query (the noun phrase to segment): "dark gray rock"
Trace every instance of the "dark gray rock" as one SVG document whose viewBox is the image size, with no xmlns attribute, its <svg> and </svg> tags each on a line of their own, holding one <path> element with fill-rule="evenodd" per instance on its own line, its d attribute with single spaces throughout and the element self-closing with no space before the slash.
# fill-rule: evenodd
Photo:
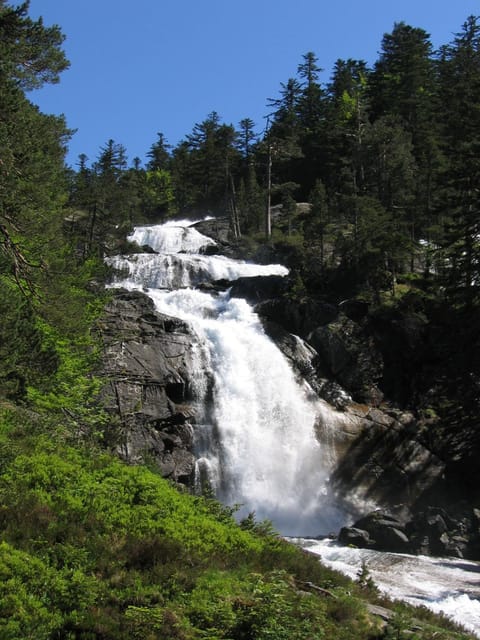
<svg viewBox="0 0 480 640">
<path fill-rule="evenodd" d="M 383 362 L 382 355 L 378 350 L 372 337 L 368 335 L 360 325 L 341 313 L 336 321 L 331 322 L 324 326 L 317 326 L 308 336 L 308 341 L 318 353 L 327 376 L 332 378 L 349 391 L 357 401 L 377 406 L 383 399 L 383 394 L 380 389 L 379 384 L 383 375 Z"/>
<path fill-rule="evenodd" d="M 266 276 L 242 277 L 235 280 L 232 284 L 230 293 L 231 297 L 237 297 L 246 299 L 250 304 L 255 305 L 261 301 L 277 297 L 283 294 L 286 289 L 286 277 L 275 275 Z"/>
<path fill-rule="evenodd" d="M 354 527 L 343 527 L 340 531 L 338 535 L 338 539 L 340 543 L 349 546 L 354 546 L 362 548 L 370 548 L 372 545 L 372 541 L 368 532 L 362 529 L 352 526 Z"/>
<path fill-rule="evenodd" d="M 151 462 L 157 465 L 164 476 L 180 482 L 189 482 L 194 469 L 195 461 L 192 451 L 196 410 L 196 391 L 193 375 L 201 365 L 198 361 L 197 337 L 184 321 L 157 313 L 152 301 L 142 293 L 117 290 L 106 307 L 99 326 L 103 347 L 102 366 L 99 375 L 106 379 L 101 396 L 102 405 L 112 419 L 105 430 L 105 442 L 130 463 Z"/>
<path fill-rule="evenodd" d="M 354 523 L 353 528 L 367 532 L 369 539 L 368 547 L 378 550 L 396 552 L 405 552 L 410 550 L 410 541 L 405 532 L 404 523 L 396 517 L 382 511 L 373 511 Z"/>
<path fill-rule="evenodd" d="M 257 305 L 255 309 L 262 319 L 273 321 L 280 325 L 287 331 L 306 339 L 309 334 L 320 326 L 324 326 L 336 319 L 338 315 L 338 309 L 336 305 L 313 300 L 302 302 L 295 301 L 288 298 L 281 298 L 266 301 Z"/>
<path fill-rule="evenodd" d="M 193 226 L 198 232 L 211 238 L 220 245 L 220 250 L 227 248 L 234 239 L 231 228 L 231 222 L 229 217 L 215 217 L 210 219 L 198 222 Z"/>
<path fill-rule="evenodd" d="M 376 531 L 375 546 L 376 550 L 391 551 L 397 553 L 407 552 L 411 550 L 410 540 L 403 531 L 393 526 L 382 526 Z"/>
</svg>

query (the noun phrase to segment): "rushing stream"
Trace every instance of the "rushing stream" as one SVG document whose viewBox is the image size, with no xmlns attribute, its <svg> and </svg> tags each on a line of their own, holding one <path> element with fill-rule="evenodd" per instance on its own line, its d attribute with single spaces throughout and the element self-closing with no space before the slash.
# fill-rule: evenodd
<svg viewBox="0 0 480 640">
<path fill-rule="evenodd" d="M 332 463 L 328 447 L 321 446 L 316 435 L 319 430 L 328 431 L 342 417 L 315 396 L 307 384 L 298 381 L 287 360 L 264 332 L 258 317 L 246 301 L 230 297 L 229 292 L 211 293 L 197 287 L 222 279 L 232 281 L 243 276 L 270 275 L 287 276 L 287 271 L 282 265 L 256 265 L 216 255 L 207 255 L 200 250 L 216 243 L 192 228 L 192 221 L 176 221 L 160 225 L 136 228 L 129 239 L 140 246 L 149 245 L 155 252 L 112 257 L 108 261 L 121 272 L 112 286 L 143 290 L 152 298 L 158 311 L 187 321 L 199 337 L 204 362 L 208 362 L 214 382 L 212 407 L 196 423 L 196 450 L 198 483 L 206 478 L 224 504 L 241 504 L 240 517 L 254 511 L 257 520 L 269 519 L 283 535 L 311 537 L 336 531 L 347 522 L 348 516 L 330 497 L 328 479 Z M 395 597 L 409 598 L 444 610 L 480 633 L 480 603 L 479 566 L 474 563 L 456 563 L 455 584 L 451 589 L 434 587 L 432 583 L 407 582 L 402 586 L 396 574 L 409 575 L 425 562 L 428 576 L 432 560 L 418 558 L 402 565 L 390 554 L 378 554 L 366 560 L 377 583 Z M 364 557 L 328 543 L 305 541 L 304 545 L 340 570 L 355 575 Z M 445 573 L 445 581 L 449 581 L 448 560 L 436 564 L 440 574 Z M 199 378 L 199 396 L 205 386 Z M 471 611 L 470 619 L 465 619 L 465 608 Z M 393 573 L 392 590 L 387 577 Z"/>
<path fill-rule="evenodd" d="M 311 552 L 320 556 L 325 564 L 355 579 L 363 562 L 368 568 L 369 574 L 380 589 L 394 599 L 400 599 L 417 606 L 422 605 L 438 613 L 443 612 L 480 637 L 480 563 L 461 559 L 418 556 L 380 552 L 371 550 L 344 547 L 331 540 L 312 540 L 303 539 L 294 541 Z"/>
</svg>

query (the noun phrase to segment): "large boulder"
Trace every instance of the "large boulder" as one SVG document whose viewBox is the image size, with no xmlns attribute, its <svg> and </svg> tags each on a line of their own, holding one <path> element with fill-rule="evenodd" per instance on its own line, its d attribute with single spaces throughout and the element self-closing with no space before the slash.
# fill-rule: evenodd
<svg viewBox="0 0 480 640">
<path fill-rule="evenodd" d="M 99 326 L 103 347 L 102 364 L 99 373 L 105 380 L 100 402 L 111 419 L 105 431 L 105 441 L 122 457 L 132 463 L 148 462 L 156 464 L 164 476 L 183 483 L 191 482 L 195 461 L 192 451 L 197 408 L 195 401 L 197 394 L 195 378 L 202 369 L 202 363 L 198 361 L 199 350 L 197 337 L 185 322 L 156 312 L 152 300 L 142 293 L 116 290 L 106 307 Z"/>
<path fill-rule="evenodd" d="M 381 551 L 400 552 L 398 553 L 411 551 L 411 546 L 410 541 L 405 531 L 405 525 L 400 519 L 384 511 L 378 510 L 369 513 L 358 520 L 350 527 L 343 527 L 340 531 L 338 538 L 343 544 L 351 544 L 363 548 L 369 548 Z"/>
<path fill-rule="evenodd" d="M 200 233 L 214 240 L 218 246 L 214 249 L 212 245 L 204 252 L 218 251 L 224 254 L 229 254 L 231 249 L 231 243 L 235 240 L 232 232 L 231 221 L 229 217 L 211 217 L 195 223 L 194 228 Z"/>
<path fill-rule="evenodd" d="M 383 511 L 373 511 L 354 523 L 354 528 L 368 533 L 369 539 L 369 547 L 383 551 L 402 552 L 406 552 L 410 550 L 410 541 L 405 531 L 404 523 L 397 517 Z"/>
<path fill-rule="evenodd" d="M 350 527 L 343 527 L 340 531 L 338 538 L 341 543 L 354 545 L 363 548 L 369 548 L 382 551 L 399 552 L 407 552 L 411 551 L 411 546 L 410 541 L 405 532 L 405 527 L 403 522 L 398 518 L 383 511 L 375 511 L 370 513 L 358 520 Z"/>
<path fill-rule="evenodd" d="M 368 548 L 372 547 L 373 542 L 370 537 L 369 533 L 365 530 L 356 528 L 354 525 L 350 527 L 342 527 L 338 535 L 339 542 L 347 546 L 353 546 L 361 548 Z"/>
</svg>

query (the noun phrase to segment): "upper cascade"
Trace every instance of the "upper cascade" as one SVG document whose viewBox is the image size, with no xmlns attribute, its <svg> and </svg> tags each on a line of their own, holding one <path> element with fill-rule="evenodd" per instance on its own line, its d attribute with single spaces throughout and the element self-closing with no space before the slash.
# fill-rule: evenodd
<svg viewBox="0 0 480 640">
<path fill-rule="evenodd" d="M 207 256 L 196 254 L 151 254 L 135 254 L 129 257 L 117 256 L 108 259 L 107 262 L 116 269 L 128 274 L 128 279 L 144 287 L 158 289 L 170 289 L 195 287 L 219 280 L 234 281 L 241 277 L 264 275 L 277 275 L 284 276 L 288 274 L 288 270 L 280 265 L 257 265 L 245 262 L 232 260 L 223 256 Z"/>
<path fill-rule="evenodd" d="M 140 246 L 149 245 L 155 252 L 168 254 L 177 253 L 197 253 L 206 246 L 215 246 L 216 242 L 212 239 L 200 233 L 192 226 L 194 222 L 190 220 L 171 220 L 161 225 L 145 226 L 136 227 L 132 234 L 128 235 L 128 240 L 134 242 Z"/>
<path fill-rule="evenodd" d="M 131 288 L 132 284 L 152 289 L 170 289 L 195 287 L 219 280 L 234 281 L 242 277 L 277 275 L 286 276 L 289 270 L 281 264 L 260 265 L 238 260 L 233 260 L 221 255 L 205 255 L 198 253 L 203 247 L 217 244 L 210 238 L 196 231 L 191 225 L 196 224 L 189 220 L 168 221 L 162 225 L 136 227 L 132 234 L 128 236 L 129 240 L 141 246 L 148 245 L 159 254 L 143 253 L 126 256 L 114 256 L 107 259 L 107 263 L 116 269 L 126 274 L 126 279 L 121 282 L 117 281 L 115 285 Z"/>
</svg>

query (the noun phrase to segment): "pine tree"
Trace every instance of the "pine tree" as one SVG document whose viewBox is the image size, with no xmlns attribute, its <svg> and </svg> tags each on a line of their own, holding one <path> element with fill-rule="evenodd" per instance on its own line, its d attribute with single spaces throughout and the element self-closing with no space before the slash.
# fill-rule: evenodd
<svg viewBox="0 0 480 640">
<path fill-rule="evenodd" d="M 303 55 L 303 62 L 299 64 L 297 69 L 301 90 L 297 105 L 297 111 L 299 127 L 299 144 L 301 151 L 301 158 L 296 163 L 295 169 L 290 178 L 297 182 L 302 183 L 303 189 L 299 196 L 307 197 L 317 178 L 324 178 L 325 154 L 325 108 L 326 104 L 325 93 L 319 81 L 319 75 L 323 70 L 317 64 L 318 60 L 315 54 L 310 51 Z"/>
<path fill-rule="evenodd" d="M 302 89 L 298 100 L 297 109 L 299 120 L 303 135 L 314 133 L 318 131 L 324 115 L 323 106 L 323 91 L 318 81 L 320 72 L 324 70 L 317 65 L 317 58 L 313 52 L 309 52 L 303 55 L 303 62 L 298 67 L 297 71 Z"/>
<path fill-rule="evenodd" d="M 179 209 L 189 208 L 204 213 L 208 211 L 217 212 L 231 206 L 234 191 L 232 185 L 238 172 L 240 155 L 236 147 L 238 141 L 237 134 L 233 126 L 221 123 L 219 115 L 212 111 L 202 123 L 195 124 L 192 133 L 186 136 L 186 140 L 179 144 L 173 152 L 172 163 L 172 175 L 179 204 Z"/>
<path fill-rule="evenodd" d="M 373 120 L 389 115 L 397 117 L 404 128 L 410 134 L 417 168 L 415 179 L 415 202 L 411 204 L 416 213 L 412 218 L 412 231 L 415 239 L 424 237 L 433 223 L 433 213 L 435 189 L 440 162 L 438 146 L 438 131 L 436 115 L 436 75 L 430 35 L 422 29 L 409 26 L 403 22 L 395 23 L 392 33 L 383 36 L 380 56 L 375 65 L 369 81 L 369 95 Z"/>
<path fill-rule="evenodd" d="M 328 170 L 328 184 L 331 191 L 341 195 L 354 198 L 365 191 L 365 154 L 364 149 L 366 136 L 370 127 L 369 114 L 369 106 L 367 94 L 368 71 L 364 61 L 350 60 L 336 60 L 331 81 L 328 87 L 327 122 L 325 138 L 326 144 L 326 166 Z"/>
<path fill-rule="evenodd" d="M 168 144 L 163 133 L 158 132 L 157 135 L 157 140 L 150 148 L 146 156 L 150 159 L 147 165 L 147 170 L 153 171 L 158 170 L 168 170 L 169 168 L 171 158 L 170 153 L 171 145 Z"/>
<path fill-rule="evenodd" d="M 480 199 L 478 187 L 480 180 L 480 112 L 478 106 L 480 102 L 480 26 L 476 17 L 470 16 L 464 24 L 462 30 L 450 45 L 443 47 L 439 62 L 440 99 L 443 108 L 442 119 L 444 124 L 443 142 L 447 165 L 445 176 L 446 187 L 443 191 L 444 200 L 447 206 L 444 214 L 448 220 L 446 237 L 443 249 L 446 260 L 446 280 L 447 292 L 455 304 L 469 308 L 480 302 Z"/>
<path fill-rule="evenodd" d="M 244 166 L 248 168 L 251 158 L 252 152 L 252 148 L 256 142 L 258 137 L 254 132 L 255 124 L 250 118 L 245 118 L 240 121 L 239 125 L 240 129 L 239 130 L 237 146 L 244 160 Z"/>
<path fill-rule="evenodd" d="M 0 7 L 0 145 L 2 152 L 0 171 L 0 272 L 12 274 L 16 284 L 26 292 L 34 287 L 34 271 L 46 262 L 42 239 L 50 233 L 54 238 L 62 219 L 58 215 L 66 193 L 66 176 L 64 165 L 66 143 L 70 134 L 63 117 L 49 116 L 41 113 L 26 97 L 25 91 L 41 87 L 45 83 L 57 82 L 61 71 L 69 66 L 61 47 L 64 38 L 58 27 L 45 27 L 41 19 L 34 21 L 28 17 L 28 1 L 15 8 L 1 2 Z"/>
</svg>

